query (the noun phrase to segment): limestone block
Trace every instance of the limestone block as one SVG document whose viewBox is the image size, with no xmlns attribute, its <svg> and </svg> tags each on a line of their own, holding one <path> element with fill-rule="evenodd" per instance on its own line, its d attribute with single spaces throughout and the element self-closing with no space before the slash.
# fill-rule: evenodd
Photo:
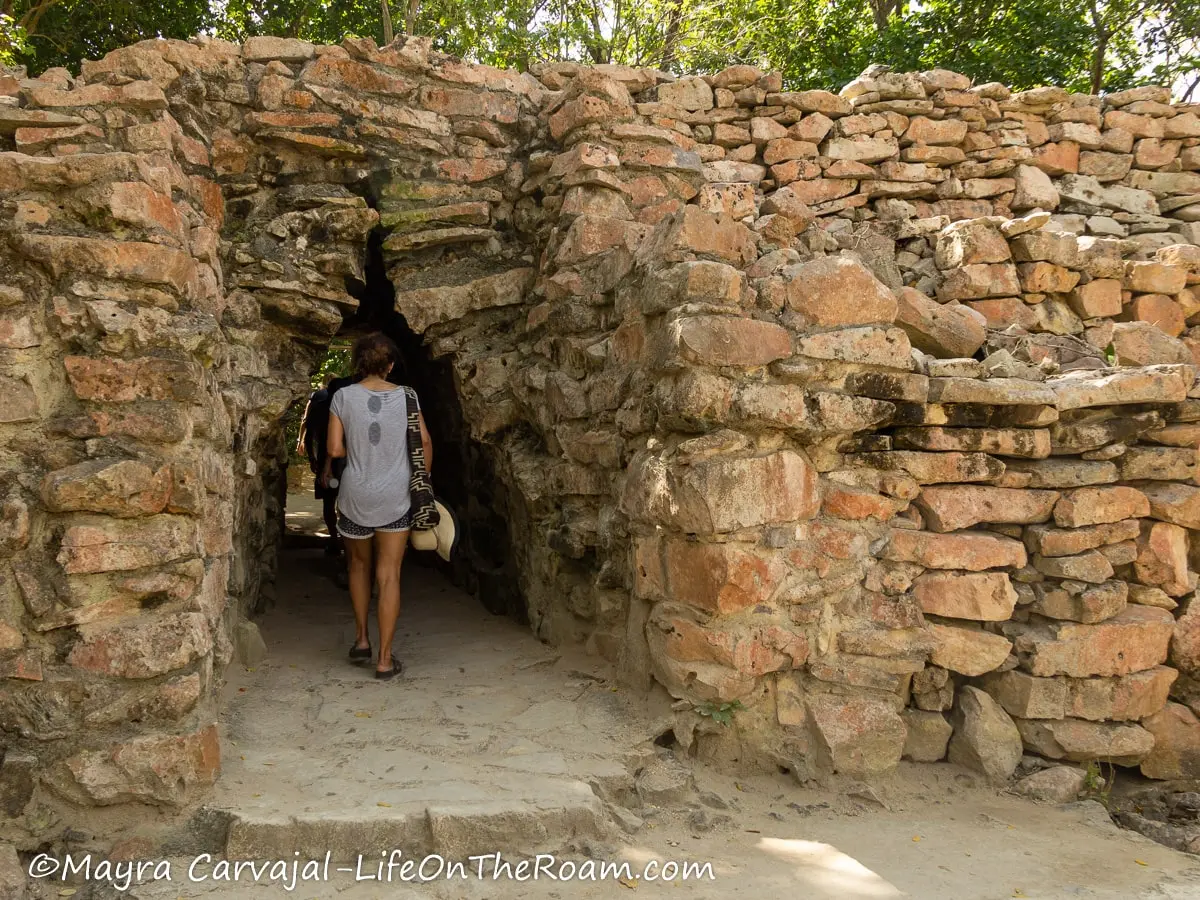
<svg viewBox="0 0 1200 900">
<path fill-rule="evenodd" d="M 1026 552 L 1019 541 L 986 532 L 958 532 L 946 534 L 906 529 L 892 529 L 887 545 L 881 553 L 881 558 L 894 561 L 915 563 L 933 569 L 956 569 L 975 571 L 1004 567 L 1022 568 L 1027 562 Z"/>
<path fill-rule="evenodd" d="M 1065 759 L 1078 762 L 1098 761 L 1130 766 L 1142 762 L 1150 753 L 1154 744 L 1154 735 L 1138 725 L 1093 722 L 1069 718 L 1060 720 L 1016 720 L 1016 725 L 1026 749 L 1051 759 Z"/>
<path fill-rule="evenodd" d="M 858 261 L 844 257 L 822 257 L 788 270 L 788 305 L 812 324 L 826 326 L 890 323 L 896 318 L 897 304 L 892 292 Z"/>
<path fill-rule="evenodd" d="M 977 676 L 995 670 L 1007 659 L 1013 644 L 1004 637 L 981 630 L 953 625 L 931 623 L 928 627 L 935 643 L 930 659 L 933 664 L 964 675 Z"/>
<path fill-rule="evenodd" d="M 1150 515 L 1151 507 L 1146 494 L 1134 488 L 1122 486 L 1107 487 L 1084 487 L 1064 492 L 1054 507 L 1054 520 L 1059 526 L 1069 528 L 1118 522 L 1125 519 Z"/>
<path fill-rule="evenodd" d="M 1141 763 L 1141 773 L 1149 778 L 1163 779 L 1200 778 L 1200 719 L 1187 707 L 1177 703 L 1168 703 L 1166 708 L 1143 721 L 1143 727 L 1153 736 L 1154 742 L 1152 750 Z"/>
<path fill-rule="evenodd" d="M 917 762 L 937 762 L 945 758 L 948 744 L 954 729 L 942 713 L 906 708 L 900 712 L 907 731 L 902 757 Z"/>
<path fill-rule="evenodd" d="M 928 572 L 915 579 L 911 590 L 924 612 L 946 617 L 982 621 L 1005 621 L 1010 618 L 1017 601 L 1017 595 L 1006 572 Z"/>
<path fill-rule="evenodd" d="M 1166 704 L 1170 689 L 1178 677 L 1178 671 L 1166 666 L 1159 666 L 1124 676 L 1110 678 L 1067 679 L 1067 696 L 1066 715 L 1096 721 L 1137 721 L 1159 712 Z"/>
<path fill-rule="evenodd" d="M 864 777 L 889 772 L 897 766 L 903 752 L 907 732 L 904 722 L 892 704 L 884 700 L 864 697 L 816 696 L 808 697 L 806 704 L 815 745 L 823 767 L 835 773 L 856 777 Z"/>
<path fill-rule="evenodd" d="M 1025 490 L 977 485 L 935 485 L 926 487 L 916 501 L 924 516 L 927 528 L 939 532 L 954 531 L 982 523 L 1013 523 L 1022 524 L 1046 521 L 1059 498 L 1058 493 L 1053 491 Z"/>
<path fill-rule="evenodd" d="M 1168 611 L 1144 606 L 1131 605 L 1109 620 L 1095 624 L 1056 623 L 1037 628 L 1025 628 L 1016 636 L 1016 649 L 1028 671 L 1037 676 L 1067 675 L 1077 677 L 1124 675 L 1156 666 L 1166 661 L 1168 647 L 1174 627 L 1174 619 Z"/>
<path fill-rule="evenodd" d="M 948 755 L 949 761 L 983 773 L 993 782 L 1002 783 L 1011 776 L 1020 761 L 1022 753 L 1021 736 L 1011 718 L 989 695 L 975 687 L 967 686 L 958 690 L 958 698 L 951 716 L 954 732 L 949 744 Z"/>
</svg>

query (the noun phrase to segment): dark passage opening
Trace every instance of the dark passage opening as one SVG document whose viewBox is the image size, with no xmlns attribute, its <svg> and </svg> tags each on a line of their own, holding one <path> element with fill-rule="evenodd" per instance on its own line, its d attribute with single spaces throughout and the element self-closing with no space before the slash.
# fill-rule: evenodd
<svg viewBox="0 0 1200 900">
<path fill-rule="evenodd" d="M 458 526 L 458 545 L 449 564 L 431 552 L 409 552 L 404 564 L 432 567 L 442 571 L 454 584 L 480 601 L 491 613 L 509 616 L 527 625 L 526 605 L 518 587 L 515 558 L 510 535 L 507 491 L 495 468 L 495 450 L 473 439 L 465 418 L 450 358 L 435 359 L 422 338 L 395 309 L 395 288 L 389 278 L 383 252 L 384 229 L 377 229 L 369 236 L 363 281 L 348 280 L 348 291 L 359 300 L 359 309 L 345 320 L 335 341 L 348 342 L 378 329 L 394 341 L 400 354 L 389 380 L 410 386 L 416 390 L 433 444 L 432 480 L 437 498 L 454 512 Z"/>
</svg>

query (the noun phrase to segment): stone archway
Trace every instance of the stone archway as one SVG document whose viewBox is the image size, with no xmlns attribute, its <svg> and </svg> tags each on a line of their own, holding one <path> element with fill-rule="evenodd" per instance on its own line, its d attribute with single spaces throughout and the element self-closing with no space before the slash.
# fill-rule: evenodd
<svg viewBox="0 0 1200 900">
<path fill-rule="evenodd" d="M 619 665 L 639 688 L 657 682 L 680 701 L 680 742 L 744 765 L 783 765 L 800 775 L 883 772 L 908 755 L 941 759 L 952 731 L 970 746 L 980 708 L 1009 725 L 1005 750 L 1169 767 L 1151 748 L 1194 745 L 1195 612 L 1181 603 L 1195 587 L 1194 357 L 1186 320 L 1195 316 L 1197 115 L 1154 88 L 1094 99 L 1051 88 L 1017 94 L 946 72 L 865 75 L 841 92 L 784 92 L 778 76 L 740 65 L 706 79 L 617 67 L 546 66 L 537 76 L 491 70 L 432 54 L 424 41 L 318 47 L 292 39 L 254 38 L 241 47 L 210 40 L 145 42 L 69 72 L 0 81 L 17 103 L 0 104 L 0 239 L 3 614 L 0 618 L 2 797 L 23 835 L 52 831 L 61 806 L 172 809 L 202 795 L 219 770 L 214 700 L 233 629 L 271 575 L 284 447 L 278 420 L 357 301 L 372 231 L 411 345 L 454 388 L 473 467 L 504 488 L 505 547 L 487 552 L 490 499 L 468 515 L 480 577 L 512 578 L 532 631 L 549 642 L 578 642 Z M 1109 146 L 1120 185 L 1080 173 L 1082 145 Z M 1161 169 L 1134 166 L 1133 136 L 1148 140 L 1141 158 L 1173 157 Z M 1031 704 L 1035 687 L 1052 694 L 1048 708 Z M 734 728 L 713 724 L 737 708 Z"/>
</svg>

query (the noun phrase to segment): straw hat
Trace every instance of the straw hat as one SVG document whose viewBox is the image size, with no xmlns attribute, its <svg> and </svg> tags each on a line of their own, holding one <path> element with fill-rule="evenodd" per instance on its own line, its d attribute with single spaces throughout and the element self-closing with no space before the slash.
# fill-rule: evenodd
<svg viewBox="0 0 1200 900">
<path fill-rule="evenodd" d="M 412 530 L 410 537 L 410 543 L 414 549 L 426 551 L 435 550 L 442 559 L 448 562 L 457 539 L 457 529 L 456 522 L 450 510 L 439 501 L 435 499 L 435 505 L 439 514 L 439 522 L 434 528 L 423 530 Z"/>
</svg>

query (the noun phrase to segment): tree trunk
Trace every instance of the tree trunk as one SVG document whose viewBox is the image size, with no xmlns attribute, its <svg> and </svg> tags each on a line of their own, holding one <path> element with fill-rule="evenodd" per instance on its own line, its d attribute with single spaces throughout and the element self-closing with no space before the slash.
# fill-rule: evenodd
<svg viewBox="0 0 1200 900">
<path fill-rule="evenodd" d="M 890 17 L 903 11 L 906 0 L 871 0 L 871 6 L 876 32 L 882 32 L 886 27 Z"/>
<path fill-rule="evenodd" d="M 393 39 L 393 28 L 388 0 L 380 0 L 381 4 L 381 13 L 383 37 L 383 45 L 386 46 L 392 43 Z"/>
<path fill-rule="evenodd" d="M 420 4 L 420 0 L 409 0 L 406 13 L 405 28 L 405 34 L 410 36 L 415 34 L 416 25 Z"/>
<path fill-rule="evenodd" d="M 682 19 L 682 0 L 672 0 L 668 14 L 668 20 L 665 32 L 660 68 L 664 71 L 669 71 L 676 62 L 677 48 Z"/>
<path fill-rule="evenodd" d="M 1097 38 L 1091 64 L 1090 79 L 1090 91 L 1093 95 L 1099 94 L 1103 85 L 1105 70 L 1105 58 L 1109 36 L 1101 31 Z"/>
</svg>

